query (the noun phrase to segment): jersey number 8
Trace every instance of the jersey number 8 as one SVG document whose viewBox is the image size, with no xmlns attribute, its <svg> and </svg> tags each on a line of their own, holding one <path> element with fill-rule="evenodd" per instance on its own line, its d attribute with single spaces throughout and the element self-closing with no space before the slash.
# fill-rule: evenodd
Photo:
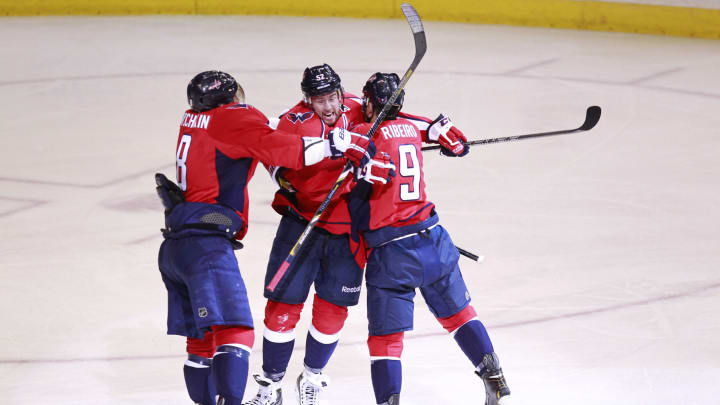
<svg viewBox="0 0 720 405">
<path fill-rule="evenodd" d="M 177 179 L 179 187 L 185 192 L 187 188 L 187 171 L 186 162 L 188 155 L 191 142 L 191 135 L 187 134 L 184 134 L 181 139 L 177 149 L 176 162 Z"/>
</svg>

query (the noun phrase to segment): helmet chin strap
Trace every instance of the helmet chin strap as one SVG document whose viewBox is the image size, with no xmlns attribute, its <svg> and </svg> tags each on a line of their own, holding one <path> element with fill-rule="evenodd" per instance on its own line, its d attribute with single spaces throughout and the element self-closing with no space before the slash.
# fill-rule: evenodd
<svg viewBox="0 0 720 405">
<path fill-rule="evenodd" d="M 341 111 L 344 104 L 345 97 L 344 96 L 344 90 L 342 86 L 339 86 L 341 87 L 337 90 L 338 96 L 341 102 L 340 105 Z"/>
</svg>

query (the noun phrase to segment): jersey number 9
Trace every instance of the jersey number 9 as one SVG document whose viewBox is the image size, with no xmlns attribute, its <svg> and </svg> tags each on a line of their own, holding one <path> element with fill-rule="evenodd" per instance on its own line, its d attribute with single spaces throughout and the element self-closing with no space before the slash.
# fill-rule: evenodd
<svg viewBox="0 0 720 405">
<path fill-rule="evenodd" d="M 419 161 L 417 155 L 417 149 L 415 145 L 411 144 L 407 144 L 398 146 L 399 158 L 399 173 L 402 178 L 413 178 L 409 183 L 400 183 L 400 198 L 404 201 L 409 201 L 418 200 L 420 197 L 420 181 L 421 173 Z"/>
</svg>

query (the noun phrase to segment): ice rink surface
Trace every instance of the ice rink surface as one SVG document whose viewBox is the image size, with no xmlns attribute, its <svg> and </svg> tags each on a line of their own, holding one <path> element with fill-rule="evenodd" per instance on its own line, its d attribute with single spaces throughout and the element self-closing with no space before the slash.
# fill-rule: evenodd
<svg viewBox="0 0 720 405">
<path fill-rule="evenodd" d="M 479 317 L 487 326 L 509 382 L 514 404 L 713 404 L 720 398 L 720 162 L 720 41 L 611 33 L 425 22 L 429 51 L 408 84 L 404 111 L 430 116 L 448 112 L 470 140 L 572 128 L 581 125 L 587 105 L 601 105 L 604 113 L 596 128 L 587 133 L 475 147 L 464 159 L 443 158 L 435 153 L 425 155 L 428 192 L 457 245 L 487 257 L 483 264 L 460 259 Z M 173 174 L 177 128 L 186 106 L 185 85 L 199 70 L 220 69 L 232 73 L 245 88 L 249 103 L 274 116 L 299 101 L 301 72 L 307 66 L 328 62 L 339 72 L 347 91 L 358 93 L 368 76 L 378 70 L 403 73 L 413 58 L 413 40 L 405 21 L 264 17 L 44 17 L 0 19 L 0 233 L 0 404 L 189 404 L 182 377 L 184 338 L 165 336 L 166 294 L 155 263 L 164 218 L 154 192 L 153 173 Z M 405 335 L 403 404 L 483 404 L 483 388 L 467 360 L 418 297 L 414 331 Z M 250 371 L 259 371 L 263 307 L 263 274 L 279 216 L 268 206 L 275 188 L 260 168 L 251 185 L 251 223 L 244 249 L 237 252 L 258 327 Z M 333 381 L 324 396 L 328 404 L 372 404 L 364 298 L 352 311 L 336 353 L 326 371 Z M 299 337 L 285 384 L 287 403 L 301 365 L 309 314 L 307 307 L 297 331 Z M 255 382 L 249 382 L 245 398 L 255 395 Z"/>
</svg>

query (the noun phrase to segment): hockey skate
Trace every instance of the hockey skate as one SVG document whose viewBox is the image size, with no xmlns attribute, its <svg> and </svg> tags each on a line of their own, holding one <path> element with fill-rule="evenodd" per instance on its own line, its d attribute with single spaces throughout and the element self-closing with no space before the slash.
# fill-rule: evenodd
<svg viewBox="0 0 720 405">
<path fill-rule="evenodd" d="M 320 405 L 319 395 L 320 397 L 320 391 L 329 384 L 329 378 L 325 375 L 321 373 L 317 374 L 310 372 L 306 369 L 297 377 L 297 390 L 299 398 L 298 405 Z"/>
<path fill-rule="evenodd" d="M 479 367 L 481 371 L 474 372 L 483 380 L 485 386 L 486 396 L 485 405 L 508 405 L 509 403 L 506 397 L 510 395 L 510 391 L 505 380 L 502 370 L 499 366 L 499 362 L 495 354 L 491 353 L 484 356 L 482 363 Z"/>
<path fill-rule="evenodd" d="M 399 405 L 399 394 L 393 394 L 388 400 L 388 401 L 381 404 L 379 405 Z"/>
<path fill-rule="evenodd" d="M 273 381 L 271 380 L 254 373 L 253 377 L 259 386 L 259 390 L 256 396 L 251 400 L 242 405 L 282 405 L 282 394 L 281 383 Z"/>
</svg>

